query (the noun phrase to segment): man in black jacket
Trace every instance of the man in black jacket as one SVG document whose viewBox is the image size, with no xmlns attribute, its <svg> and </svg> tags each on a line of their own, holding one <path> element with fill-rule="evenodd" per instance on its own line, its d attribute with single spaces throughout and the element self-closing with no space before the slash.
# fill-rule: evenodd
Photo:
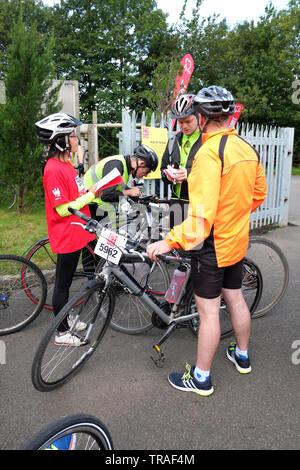
<svg viewBox="0 0 300 470">
<path fill-rule="evenodd" d="M 162 180 L 166 183 L 172 186 L 172 195 L 171 197 L 174 202 L 170 214 L 170 228 L 181 223 L 186 216 L 189 201 L 187 179 L 192 167 L 193 160 L 202 143 L 201 134 L 199 129 L 198 116 L 193 107 L 192 103 L 194 98 L 194 94 L 185 94 L 176 100 L 171 111 L 171 119 L 178 119 L 180 131 L 169 139 L 164 153 L 162 158 L 161 169 Z M 168 166 L 172 166 L 174 179 L 170 178 L 165 172 Z"/>
</svg>

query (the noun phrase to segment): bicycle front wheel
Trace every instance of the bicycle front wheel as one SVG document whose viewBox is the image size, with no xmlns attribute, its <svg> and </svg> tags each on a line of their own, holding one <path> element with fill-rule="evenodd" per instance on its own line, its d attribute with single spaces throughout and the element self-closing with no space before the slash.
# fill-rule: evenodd
<svg viewBox="0 0 300 470">
<path fill-rule="evenodd" d="M 260 301 L 263 289 L 263 280 L 259 269 L 250 259 L 244 259 L 243 266 L 243 275 L 242 292 L 252 317 L 256 308 Z M 222 339 L 231 335 L 233 332 L 229 310 L 224 300 L 222 298 L 220 309 L 220 319 L 221 337 Z M 195 299 L 192 292 L 187 304 L 185 315 L 186 314 L 196 313 L 197 309 Z M 188 325 L 192 332 L 197 336 L 199 327 L 199 317 L 198 315 L 193 319 L 188 321 Z"/>
<path fill-rule="evenodd" d="M 44 306 L 47 294 L 47 287 L 45 279 L 41 271 L 32 263 L 22 257 L 14 255 L 0 255 L 0 335 L 10 334 L 19 331 L 32 322 L 39 314 Z"/>
<path fill-rule="evenodd" d="M 88 414 L 73 414 L 61 418 L 51 423 L 40 431 L 36 433 L 33 437 L 24 443 L 20 450 L 113 450 L 113 442 L 110 434 L 107 428 L 100 419 Z"/>
<path fill-rule="evenodd" d="M 288 286 L 289 278 L 289 268 L 287 260 L 283 252 L 275 243 L 268 239 L 260 237 L 250 237 L 249 246 L 246 257 L 252 260 L 260 270 L 263 280 L 263 292 L 258 306 L 253 313 L 253 318 L 257 318 L 260 317 L 268 312 L 277 305 L 284 295 Z"/>
<path fill-rule="evenodd" d="M 143 333 L 149 330 L 153 327 L 152 320 L 152 311 L 142 303 L 139 297 L 133 294 L 116 279 L 112 285 L 115 296 L 115 307 L 112 319 L 110 324 L 111 328 L 122 333 L 129 334 L 138 334 Z M 157 297 L 163 297 L 170 283 L 169 275 L 164 265 L 160 262 L 155 262 L 150 265 L 147 263 L 137 263 L 125 265 L 128 270 L 143 287 Z"/>
<path fill-rule="evenodd" d="M 104 296 L 100 286 L 95 284 L 92 288 L 87 287 L 80 293 L 75 296 L 66 304 L 55 318 L 51 325 L 45 334 L 37 350 L 33 361 L 31 375 L 33 384 L 35 388 L 41 391 L 50 391 L 62 385 L 69 380 L 83 366 L 96 350 L 100 343 L 109 325 L 114 307 L 114 297 L 109 289 Z M 80 339 L 81 346 L 56 345 L 55 340 L 58 326 L 63 322 L 75 316 L 75 320 L 69 333 Z M 80 332 L 76 331 L 76 325 L 79 321 L 86 324 L 86 329 Z"/>
</svg>

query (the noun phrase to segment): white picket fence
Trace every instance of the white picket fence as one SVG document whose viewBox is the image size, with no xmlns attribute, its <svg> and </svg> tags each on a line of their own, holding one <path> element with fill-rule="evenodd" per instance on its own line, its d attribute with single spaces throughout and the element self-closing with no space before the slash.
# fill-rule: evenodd
<svg viewBox="0 0 300 470">
<path fill-rule="evenodd" d="M 261 161 L 266 175 L 267 185 L 267 197 L 263 203 L 251 216 L 251 228 L 256 228 L 271 224 L 288 225 L 288 214 L 294 137 L 294 128 L 280 128 L 252 125 L 242 123 L 237 125 L 237 132 L 257 149 L 261 157 Z M 122 130 L 119 134 L 119 148 L 120 154 L 131 154 L 135 146 L 141 142 L 141 127 L 146 125 L 146 117 L 144 112 L 139 122 L 135 113 L 130 114 L 124 109 L 122 113 Z M 152 113 L 150 127 L 164 127 L 168 128 L 168 137 L 175 133 L 171 130 L 171 122 L 162 117 L 158 123 Z M 155 180 L 147 180 L 145 186 L 145 193 L 150 194 L 157 193 L 157 183 L 155 186 Z M 163 197 L 164 186 L 160 181 L 160 192 L 159 196 Z"/>
</svg>

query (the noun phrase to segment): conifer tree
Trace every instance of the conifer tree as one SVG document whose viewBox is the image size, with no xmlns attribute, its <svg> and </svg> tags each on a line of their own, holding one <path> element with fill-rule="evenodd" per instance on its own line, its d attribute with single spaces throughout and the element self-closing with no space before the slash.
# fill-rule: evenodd
<svg viewBox="0 0 300 470">
<path fill-rule="evenodd" d="M 24 24 L 21 12 L 19 18 L 12 29 L 11 40 L 8 50 L 7 59 L 7 66 L 5 72 L 6 104 L 0 105 L 0 126 L 1 130 L 0 143 L 0 170 L 2 179 L 15 184 L 18 189 L 18 209 L 23 209 L 25 196 L 39 186 L 41 187 L 41 166 L 42 146 L 38 143 L 34 123 L 44 115 L 59 109 L 60 105 L 57 101 L 59 89 L 50 87 L 53 78 L 53 63 L 52 59 L 53 39 L 49 40 L 46 45 L 35 24 L 29 26 Z"/>
</svg>

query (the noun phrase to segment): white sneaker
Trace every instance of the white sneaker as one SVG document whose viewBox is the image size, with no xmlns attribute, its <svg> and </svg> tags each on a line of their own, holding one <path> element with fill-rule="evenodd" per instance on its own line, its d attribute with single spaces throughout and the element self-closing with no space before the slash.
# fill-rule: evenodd
<svg viewBox="0 0 300 470">
<path fill-rule="evenodd" d="M 87 324 L 78 320 L 75 327 L 75 331 L 79 331 L 78 332 L 86 330 L 87 326 Z M 68 325 L 70 329 L 71 329 L 75 321 L 75 315 L 69 315 L 68 320 Z"/>
<path fill-rule="evenodd" d="M 55 340 L 54 344 L 56 345 L 73 346 L 80 346 L 85 343 L 81 341 L 77 336 L 73 335 L 68 332 L 61 334 L 58 331 L 55 336 Z"/>
</svg>

